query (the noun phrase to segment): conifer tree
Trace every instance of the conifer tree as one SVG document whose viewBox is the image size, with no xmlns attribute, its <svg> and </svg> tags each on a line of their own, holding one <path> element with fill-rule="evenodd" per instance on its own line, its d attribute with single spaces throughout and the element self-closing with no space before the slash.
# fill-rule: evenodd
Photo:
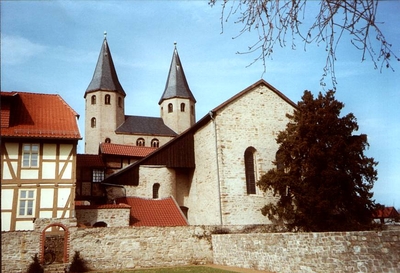
<svg viewBox="0 0 400 273">
<path fill-rule="evenodd" d="M 359 129 L 355 116 L 351 113 L 341 118 L 340 113 L 345 104 L 335 100 L 335 91 L 329 91 L 323 96 L 320 92 L 316 100 L 310 91 L 305 91 L 303 97 L 293 115 L 286 115 L 290 120 L 285 130 L 280 132 L 277 138 L 277 142 L 280 146 L 274 163 L 277 167 L 270 170 L 258 180 L 258 185 L 263 191 L 271 190 L 278 198 L 277 202 L 268 204 L 261 211 L 271 220 L 285 225 L 289 230 L 314 231 L 356 230 L 367 229 L 372 221 L 372 213 L 376 203 L 371 199 L 373 195 L 371 190 L 377 178 L 376 161 L 364 155 L 364 150 L 369 146 L 366 135 L 357 135 L 353 134 Z"/>
</svg>

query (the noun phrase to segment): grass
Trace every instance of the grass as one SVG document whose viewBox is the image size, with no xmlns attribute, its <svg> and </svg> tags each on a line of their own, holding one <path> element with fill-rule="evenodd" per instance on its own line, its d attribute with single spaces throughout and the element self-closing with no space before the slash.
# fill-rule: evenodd
<svg viewBox="0 0 400 273">
<path fill-rule="evenodd" d="M 203 266 L 190 266 L 186 267 L 179 267 L 163 268 L 141 269 L 130 270 L 114 271 L 103 271 L 100 273 L 184 273 L 188 272 L 195 273 L 229 273 L 229 272 L 233 273 L 235 271 L 231 271 L 219 269 Z"/>
</svg>

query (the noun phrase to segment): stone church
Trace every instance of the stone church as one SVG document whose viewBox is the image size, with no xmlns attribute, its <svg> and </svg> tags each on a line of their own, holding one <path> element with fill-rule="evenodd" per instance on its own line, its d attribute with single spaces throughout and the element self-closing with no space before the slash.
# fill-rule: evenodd
<svg viewBox="0 0 400 273">
<path fill-rule="evenodd" d="M 103 42 L 100 54 L 93 77 L 84 95 L 86 103 L 85 124 L 85 154 L 98 154 L 100 145 L 106 143 L 157 148 L 106 177 L 100 184 L 107 185 L 108 202 L 116 204 L 126 203 L 126 197 L 141 198 L 148 200 L 162 200 L 172 198 L 190 225 L 246 225 L 269 224 L 268 218 L 262 215 L 260 211 L 265 204 L 275 199 L 271 193 L 261 191 L 256 184 L 262 175 L 272 168 L 278 147 L 275 139 L 279 131 L 284 130 L 288 121 L 286 114 L 291 113 L 298 106 L 282 93 L 264 80 L 260 80 L 218 105 L 207 114 L 196 122 L 195 107 L 196 101 L 187 81 L 178 52 L 175 45 L 165 89 L 159 102 L 160 117 L 125 116 L 125 92 L 118 79 L 106 38 Z"/>
</svg>

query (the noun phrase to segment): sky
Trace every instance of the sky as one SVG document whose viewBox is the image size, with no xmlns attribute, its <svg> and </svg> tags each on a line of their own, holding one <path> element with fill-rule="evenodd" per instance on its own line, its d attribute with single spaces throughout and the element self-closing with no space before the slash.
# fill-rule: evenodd
<svg viewBox="0 0 400 273">
<path fill-rule="evenodd" d="M 329 80 L 324 90 L 320 85 L 326 54 L 324 46 L 310 45 L 304 50 L 299 41 L 297 49 L 275 47 L 272 59 L 267 60 L 265 74 L 262 61 L 251 65 L 256 54 L 237 54 L 246 51 L 255 41 L 255 30 L 236 37 L 243 26 L 231 18 L 221 27 L 221 2 L 212 8 L 205 1 L 1 1 L 1 90 L 59 94 L 80 115 L 79 126 L 83 137 L 85 108 L 84 93 L 92 78 L 105 32 L 120 82 L 127 94 L 125 101 L 125 114 L 159 117 L 158 102 L 164 90 L 175 41 L 190 88 L 196 99 L 197 121 L 218 105 L 262 78 L 279 90 L 296 103 L 301 100 L 304 90 L 310 90 L 315 95 L 332 87 Z M 378 177 L 373 189 L 375 201 L 384 205 L 400 207 L 400 62 L 392 62 L 395 72 L 389 69 L 375 69 L 369 58 L 362 62 L 361 52 L 352 45 L 345 34 L 337 50 L 336 72 L 337 84 L 336 98 L 345 104 L 342 114 L 354 113 L 359 126 L 358 133 L 367 134 L 370 147 L 364 153 L 380 163 L 377 167 Z M 379 3 L 376 20 L 397 55 L 400 56 L 400 1 L 383 1 Z M 307 2 L 309 12 L 318 7 L 318 1 Z M 84 153 L 84 139 L 78 143 L 78 153 Z"/>
</svg>

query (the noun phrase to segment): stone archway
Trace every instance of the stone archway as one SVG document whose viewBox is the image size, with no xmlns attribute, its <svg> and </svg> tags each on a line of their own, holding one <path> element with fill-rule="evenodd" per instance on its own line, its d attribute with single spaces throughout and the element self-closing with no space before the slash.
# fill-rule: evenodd
<svg viewBox="0 0 400 273">
<path fill-rule="evenodd" d="M 56 256 L 55 263 L 67 263 L 69 260 L 69 245 L 70 233 L 68 227 L 60 223 L 52 223 L 45 227 L 42 231 L 40 237 L 40 259 L 43 264 L 44 260 L 44 255 L 46 248 L 53 250 Z"/>
</svg>

